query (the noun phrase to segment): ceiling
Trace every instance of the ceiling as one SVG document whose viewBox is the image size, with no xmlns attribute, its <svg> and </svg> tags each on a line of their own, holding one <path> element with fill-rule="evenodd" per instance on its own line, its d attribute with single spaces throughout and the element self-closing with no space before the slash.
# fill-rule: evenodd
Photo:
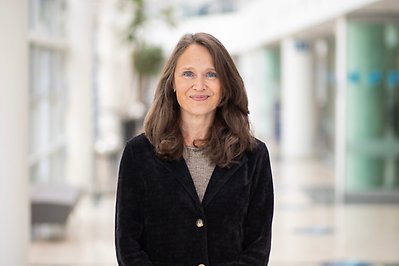
<svg viewBox="0 0 399 266">
<path fill-rule="evenodd" d="M 388 15 L 392 17 L 394 16 L 398 18 L 399 21 L 399 0 L 381 0 L 369 5 L 354 12 L 350 14 L 353 15 L 365 15 L 367 16 L 372 14 L 374 16 L 384 16 Z"/>
</svg>

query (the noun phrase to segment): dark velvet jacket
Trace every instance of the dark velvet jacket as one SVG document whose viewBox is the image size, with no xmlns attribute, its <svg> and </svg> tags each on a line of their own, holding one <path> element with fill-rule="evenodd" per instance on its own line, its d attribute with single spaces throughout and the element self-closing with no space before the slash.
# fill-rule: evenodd
<svg viewBox="0 0 399 266">
<path fill-rule="evenodd" d="M 184 159 L 171 161 L 163 160 L 158 157 L 148 139 L 142 134 L 132 139 L 127 143 L 121 159 L 116 200 L 116 225 L 115 234 L 117 258 L 119 265 L 140 266 L 196 266 L 202 264 L 208 266 L 261 266 L 268 264 L 271 242 L 271 231 L 273 212 L 273 185 L 268 151 L 264 143 L 258 141 L 258 146 L 254 151 L 244 153 L 240 158 L 239 163 L 229 168 L 216 167 L 211 177 L 202 202 L 198 198 L 194 185 Z"/>
</svg>

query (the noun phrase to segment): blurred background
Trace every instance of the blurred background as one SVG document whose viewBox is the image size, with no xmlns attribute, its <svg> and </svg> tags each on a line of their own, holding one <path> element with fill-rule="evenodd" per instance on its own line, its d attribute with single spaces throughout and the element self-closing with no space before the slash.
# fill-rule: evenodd
<svg viewBox="0 0 399 266">
<path fill-rule="evenodd" d="M 125 141 L 141 132 L 143 118 L 149 106 L 161 67 L 179 38 L 185 33 L 208 32 L 217 37 L 231 53 L 245 82 L 250 102 L 250 117 L 255 135 L 266 142 L 270 150 L 275 184 L 276 205 L 270 266 L 334 265 L 389 266 L 399 265 L 399 0 L 170 0 L 0 0 L 0 264 L 6 266 L 107 266 L 116 265 L 114 246 L 114 207 L 118 165 Z"/>
</svg>

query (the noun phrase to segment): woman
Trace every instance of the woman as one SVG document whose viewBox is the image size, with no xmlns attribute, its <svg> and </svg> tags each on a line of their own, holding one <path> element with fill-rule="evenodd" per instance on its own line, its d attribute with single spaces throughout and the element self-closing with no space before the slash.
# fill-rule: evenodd
<svg viewBox="0 0 399 266">
<path fill-rule="evenodd" d="M 116 213 L 116 248 L 119 265 L 190 266 L 197 265 L 224 266 L 231 265 L 254 266 L 267 265 L 271 246 L 271 229 L 273 213 L 273 184 L 268 151 L 266 145 L 252 136 L 248 119 L 248 102 L 243 82 L 230 56 L 222 44 L 214 37 L 205 33 L 183 35 L 164 68 L 156 90 L 154 100 L 144 122 L 144 133 L 128 141 L 121 160 L 117 192 Z"/>
</svg>

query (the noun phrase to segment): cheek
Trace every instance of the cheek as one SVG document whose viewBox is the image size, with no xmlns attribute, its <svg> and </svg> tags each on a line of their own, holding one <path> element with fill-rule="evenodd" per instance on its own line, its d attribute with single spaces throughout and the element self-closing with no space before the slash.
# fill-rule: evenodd
<svg viewBox="0 0 399 266">
<path fill-rule="evenodd" d="M 175 83 L 174 81 L 176 92 L 178 91 L 182 94 L 184 94 L 190 87 L 190 83 L 185 80 L 179 79 L 175 79 Z"/>
<path fill-rule="evenodd" d="M 183 91 L 181 90 L 176 89 L 176 98 L 179 105 L 180 106 L 185 106 L 187 101 L 185 97 L 185 95 Z"/>
<path fill-rule="evenodd" d="M 219 80 L 217 80 L 214 85 L 214 91 L 219 94 L 221 94 L 222 86 L 221 81 Z"/>
<path fill-rule="evenodd" d="M 218 102 L 219 100 L 219 103 L 222 96 L 222 89 L 220 84 L 219 83 L 216 87 L 215 85 L 214 93 L 219 98 Z"/>
</svg>

